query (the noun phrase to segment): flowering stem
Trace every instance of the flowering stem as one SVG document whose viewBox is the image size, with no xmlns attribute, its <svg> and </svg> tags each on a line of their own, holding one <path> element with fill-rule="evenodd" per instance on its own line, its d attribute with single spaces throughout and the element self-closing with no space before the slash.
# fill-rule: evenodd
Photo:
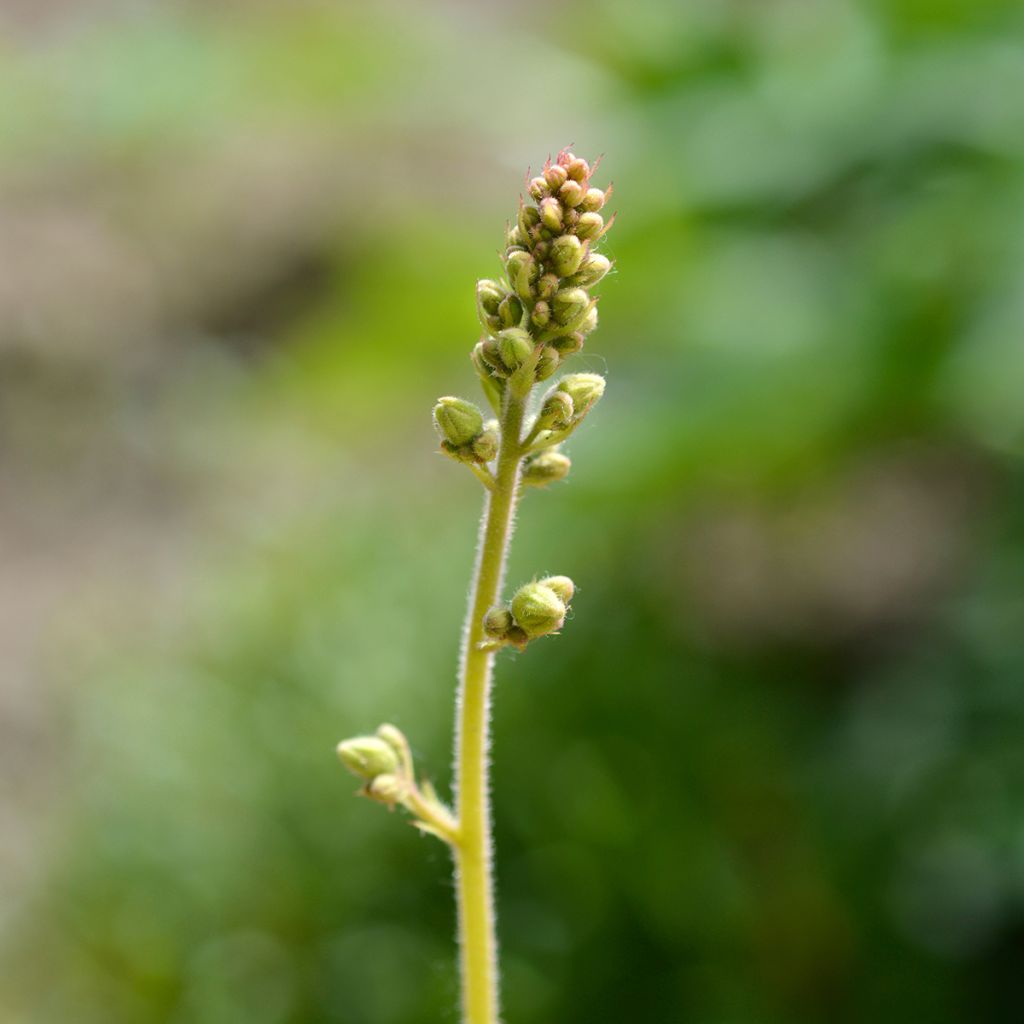
<svg viewBox="0 0 1024 1024">
<path fill-rule="evenodd" d="M 498 1024 L 497 948 L 493 894 L 491 822 L 488 774 L 489 712 L 493 651 L 480 649 L 487 639 L 483 630 L 483 618 L 500 594 L 512 528 L 522 450 L 521 435 L 526 401 L 508 388 L 500 422 L 501 438 L 494 483 L 487 497 L 475 572 L 475 580 L 465 623 L 456 725 L 456 780 L 459 838 L 455 848 L 463 1014 L 463 1024 Z"/>
</svg>

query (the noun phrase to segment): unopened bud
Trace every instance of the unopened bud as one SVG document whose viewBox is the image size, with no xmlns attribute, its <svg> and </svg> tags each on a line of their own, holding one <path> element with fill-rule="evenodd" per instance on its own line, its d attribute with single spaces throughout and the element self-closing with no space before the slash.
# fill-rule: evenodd
<svg viewBox="0 0 1024 1024">
<path fill-rule="evenodd" d="M 517 223 L 521 237 L 530 238 L 532 228 L 538 224 L 540 220 L 539 214 L 536 208 L 531 205 L 524 204 L 520 206 Z"/>
<path fill-rule="evenodd" d="M 548 184 L 544 177 L 537 177 L 531 178 L 528 188 L 528 192 L 534 200 L 538 201 L 548 194 Z"/>
<path fill-rule="evenodd" d="M 382 774 L 372 779 L 368 784 L 365 790 L 366 795 L 377 801 L 392 807 L 403 800 L 406 795 L 406 782 L 398 776 L 393 774 Z"/>
<path fill-rule="evenodd" d="M 535 371 L 535 380 L 542 381 L 549 379 L 557 370 L 561 361 L 561 357 L 554 347 L 548 345 L 543 348 L 538 359 Z"/>
<path fill-rule="evenodd" d="M 486 463 L 495 458 L 498 450 L 500 436 L 496 421 L 490 421 L 483 430 L 471 443 L 472 453 L 478 461 Z"/>
<path fill-rule="evenodd" d="M 551 261 L 557 274 L 561 277 L 568 277 L 576 273 L 581 266 L 584 256 L 584 247 L 576 235 L 566 234 L 557 238 L 552 242 L 551 253 Z"/>
<path fill-rule="evenodd" d="M 563 429 L 571 424 L 574 414 L 574 408 L 572 398 L 564 391 L 554 390 L 545 399 L 537 421 L 542 429 Z"/>
<path fill-rule="evenodd" d="M 509 609 L 503 606 L 495 606 L 486 613 L 483 620 L 483 628 L 485 635 L 493 639 L 503 638 L 515 624 L 513 617 Z"/>
<path fill-rule="evenodd" d="M 566 170 L 569 178 L 578 182 L 586 182 L 590 175 L 591 171 L 588 162 L 582 158 L 573 157 L 566 166 Z"/>
<path fill-rule="evenodd" d="M 514 327 L 501 331 L 497 338 L 499 354 L 502 362 L 507 369 L 513 371 L 526 362 L 532 356 L 534 349 L 534 341 L 527 331 Z"/>
<path fill-rule="evenodd" d="M 573 283 L 585 287 L 590 287 L 598 283 L 610 270 L 612 265 L 610 260 L 601 253 L 589 253 L 582 261 L 573 279 Z"/>
<path fill-rule="evenodd" d="M 590 297 L 584 289 L 578 288 L 571 288 L 563 290 L 556 294 L 553 300 L 554 319 L 563 326 L 576 325 L 583 319 L 590 304 Z"/>
<path fill-rule="evenodd" d="M 575 230 L 578 237 L 585 240 L 599 236 L 602 232 L 604 228 L 604 219 L 599 213 L 593 212 L 589 212 L 581 215 L 576 225 Z"/>
<path fill-rule="evenodd" d="M 567 607 L 572 600 L 575 592 L 575 586 L 572 580 L 566 576 L 550 576 L 539 581 L 541 585 L 545 586 L 552 590 Z"/>
<path fill-rule="evenodd" d="M 539 274 L 539 268 L 533 257 L 529 253 L 522 251 L 512 252 L 505 263 L 511 285 L 522 299 L 528 299 L 531 295 L 531 289 Z"/>
<path fill-rule="evenodd" d="M 497 340 L 492 336 L 479 341 L 474 350 L 474 361 L 478 361 L 491 370 L 500 372 L 504 370 L 504 365 L 501 361 Z"/>
<path fill-rule="evenodd" d="M 570 178 L 560 188 L 558 192 L 558 198 L 566 207 L 573 208 L 577 207 L 582 201 L 585 195 L 585 191 L 582 185 L 577 181 Z"/>
<path fill-rule="evenodd" d="M 507 295 L 499 305 L 497 312 L 500 323 L 502 327 L 510 327 L 519 325 L 522 315 L 522 304 L 518 297 L 511 295 Z"/>
<path fill-rule="evenodd" d="M 560 285 L 560 278 L 555 274 L 548 273 L 540 277 L 537 284 L 537 292 L 540 298 L 544 300 L 550 300 L 556 293 Z"/>
<path fill-rule="evenodd" d="M 544 177 L 548 185 L 552 192 L 557 192 L 565 182 L 568 176 L 564 167 L 559 164 L 555 164 L 546 168 L 544 172 Z"/>
<path fill-rule="evenodd" d="M 578 373 L 565 376 L 558 384 L 558 390 L 563 391 L 572 399 L 576 418 L 585 415 L 600 398 L 604 393 L 606 382 L 601 375 L 590 373 Z"/>
<path fill-rule="evenodd" d="M 538 327 L 544 327 L 550 320 L 551 313 L 549 304 L 545 301 L 541 300 L 536 303 L 531 313 L 531 322 Z"/>
<path fill-rule="evenodd" d="M 582 333 L 577 331 L 562 336 L 555 339 L 552 343 L 561 356 L 564 358 L 579 351 L 583 348 L 585 339 Z"/>
<path fill-rule="evenodd" d="M 549 449 L 532 456 L 525 464 L 522 475 L 522 483 L 526 486 L 543 486 L 564 479 L 569 473 L 571 466 L 571 460 L 561 452 Z"/>
<path fill-rule="evenodd" d="M 511 610 L 517 624 L 529 638 L 542 636 L 558 630 L 562 626 L 566 612 L 566 606 L 556 593 L 548 587 L 534 581 L 521 587 L 512 598 Z"/>
<path fill-rule="evenodd" d="M 587 311 L 586 315 L 579 325 L 579 332 L 585 335 L 591 333 L 597 328 L 598 322 L 598 312 L 596 303 L 592 303 Z"/>
<path fill-rule="evenodd" d="M 476 293 L 476 300 L 478 316 L 482 325 L 492 331 L 500 326 L 497 314 L 499 304 L 506 293 L 498 283 L 490 280 L 482 280 L 477 282 Z"/>
<path fill-rule="evenodd" d="M 391 744 L 376 736 L 362 736 L 340 742 L 337 747 L 337 754 L 342 763 L 354 774 L 368 780 L 398 771 L 400 764 L 398 754 Z"/>
<path fill-rule="evenodd" d="M 585 194 L 580 206 L 581 212 L 597 212 L 602 208 L 605 202 L 606 198 L 605 192 L 597 188 L 589 188 Z"/>
<path fill-rule="evenodd" d="M 542 200 L 539 207 L 539 214 L 542 224 L 549 230 L 556 233 L 562 229 L 562 207 L 558 200 L 549 197 Z"/>
<path fill-rule="evenodd" d="M 434 422 L 439 434 L 443 440 L 456 447 L 468 444 L 480 433 L 483 427 L 483 416 L 479 408 L 471 402 L 452 396 L 446 396 L 439 399 L 434 409 Z"/>
</svg>

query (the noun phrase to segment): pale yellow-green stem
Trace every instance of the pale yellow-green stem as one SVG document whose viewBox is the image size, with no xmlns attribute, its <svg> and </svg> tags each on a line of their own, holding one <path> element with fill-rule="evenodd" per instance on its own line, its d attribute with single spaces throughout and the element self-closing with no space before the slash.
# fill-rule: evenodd
<svg viewBox="0 0 1024 1024">
<path fill-rule="evenodd" d="M 499 989 L 495 921 L 489 781 L 489 711 L 493 652 L 480 649 L 484 640 L 483 617 L 499 599 L 512 529 L 523 448 L 521 440 L 525 400 L 508 387 L 500 421 L 501 440 L 493 486 L 488 491 L 474 578 L 464 631 L 456 727 L 456 774 L 458 839 L 455 848 L 463 1017 L 463 1024 L 497 1024 L 499 1017 Z"/>
</svg>

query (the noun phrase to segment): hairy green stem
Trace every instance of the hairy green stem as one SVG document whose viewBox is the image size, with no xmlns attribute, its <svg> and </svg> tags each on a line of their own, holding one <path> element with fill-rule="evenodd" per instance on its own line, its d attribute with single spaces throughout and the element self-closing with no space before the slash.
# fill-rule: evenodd
<svg viewBox="0 0 1024 1024">
<path fill-rule="evenodd" d="M 484 615 L 499 599 L 512 530 L 520 464 L 523 454 L 521 435 L 526 401 L 508 388 L 500 420 L 501 438 L 494 483 L 487 496 L 473 586 L 464 631 L 456 727 L 456 774 L 458 841 L 455 845 L 463 1024 L 497 1024 L 499 1012 L 498 976 L 493 883 L 488 751 L 489 745 L 489 713 L 493 651 L 482 650 Z"/>
</svg>

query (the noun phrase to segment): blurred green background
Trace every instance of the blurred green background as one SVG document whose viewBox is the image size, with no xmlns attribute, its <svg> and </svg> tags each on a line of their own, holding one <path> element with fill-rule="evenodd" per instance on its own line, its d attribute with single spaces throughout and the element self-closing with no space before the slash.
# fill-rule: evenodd
<svg viewBox="0 0 1024 1024">
<path fill-rule="evenodd" d="M 608 395 L 574 442 L 571 481 L 527 498 L 512 558 L 512 584 L 541 571 L 570 573 L 580 586 L 574 618 L 561 637 L 500 661 L 494 761 L 501 935 L 508 1023 L 1019 1022 L 1024 990 L 1024 13 L 1013 0 L 570 0 L 564 3 L 3 0 L 0 54 L 0 1019 L 11 1024 L 422 1024 L 457 1021 L 451 880 L 444 848 L 365 801 L 333 758 L 335 741 L 391 719 L 411 734 L 420 764 L 447 791 L 455 660 L 480 500 L 473 477 L 436 455 L 429 411 L 438 393 L 477 395 L 467 353 L 477 336 L 472 285 L 499 270 L 497 253 L 527 170 L 564 145 L 603 159 L 596 183 L 614 180 L 618 220 L 607 245 L 619 271 L 603 282 L 602 325 L 574 366 L 609 374 Z"/>
</svg>

